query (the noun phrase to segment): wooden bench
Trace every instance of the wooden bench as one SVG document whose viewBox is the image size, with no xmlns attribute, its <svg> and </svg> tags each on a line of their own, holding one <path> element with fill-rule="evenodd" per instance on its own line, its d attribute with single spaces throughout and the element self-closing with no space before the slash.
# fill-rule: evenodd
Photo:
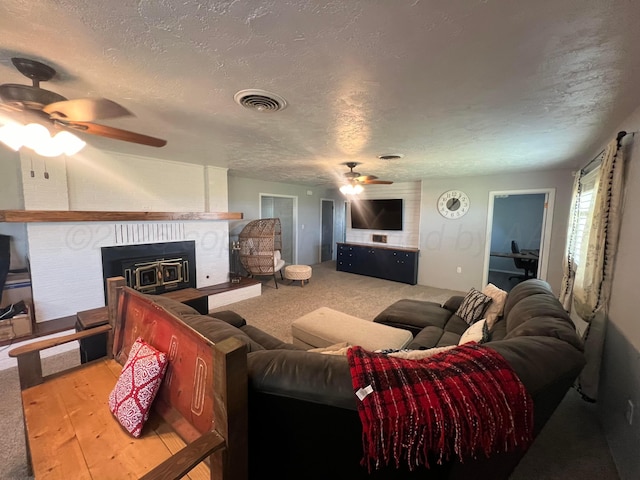
<svg viewBox="0 0 640 480">
<path fill-rule="evenodd" d="M 246 347 L 236 339 L 229 339 L 215 345 L 148 298 L 125 286 L 123 278 L 108 279 L 108 303 L 110 324 L 58 338 L 41 341 L 13 349 L 9 355 L 17 358 L 22 397 L 28 460 L 36 479 L 162 479 L 191 478 L 231 480 L 246 480 L 248 476 L 247 421 L 247 382 Z M 138 336 L 168 355 L 169 365 L 154 404 L 152 413 L 139 438 L 135 438 L 123 429 L 109 410 L 108 397 L 115 384 L 132 344 Z M 109 340 L 108 356 L 43 378 L 40 353 L 45 348 L 107 332 Z"/>
</svg>

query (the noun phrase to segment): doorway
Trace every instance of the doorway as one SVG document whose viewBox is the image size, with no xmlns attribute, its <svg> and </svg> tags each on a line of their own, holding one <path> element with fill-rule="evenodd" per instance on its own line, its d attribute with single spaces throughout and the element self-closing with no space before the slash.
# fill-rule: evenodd
<svg viewBox="0 0 640 480">
<path fill-rule="evenodd" d="M 282 235 L 282 249 L 281 254 L 286 263 L 290 265 L 297 264 L 297 196 L 291 196 L 268 194 L 264 194 L 260 193 L 260 218 L 279 218 L 281 223 Z"/>
<path fill-rule="evenodd" d="M 491 283 L 504 290 L 508 291 L 526 278 L 533 277 L 546 280 L 551 233 L 555 188 L 531 190 L 497 191 L 489 193 L 486 246 L 483 279 L 483 285 Z M 510 256 L 513 252 L 512 241 L 521 251 L 530 252 L 532 259 L 526 259 L 528 270 L 523 270 L 521 260 Z"/>
<path fill-rule="evenodd" d="M 333 259 L 334 231 L 334 201 L 330 199 L 321 199 L 321 231 L 320 254 L 320 262 L 328 261 Z"/>
</svg>

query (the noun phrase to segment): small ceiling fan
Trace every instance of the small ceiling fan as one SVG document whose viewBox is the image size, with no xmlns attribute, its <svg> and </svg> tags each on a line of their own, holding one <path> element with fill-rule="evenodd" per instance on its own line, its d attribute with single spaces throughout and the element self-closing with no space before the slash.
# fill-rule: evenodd
<svg viewBox="0 0 640 480">
<path fill-rule="evenodd" d="M 342 164 L 346 166 L 351 170 L 345 173 L 344 175 L 347 181 L 352 184 L 392 184 L 392 181 L 382 180 L 378 180 L 378 177 L 371 175 L 361 175 L 360 173 L 353 170 L 356 166 L 361 164 L 356 162 L 347 162 Z"/>
<path fill-rule="evenodd" d="M 166 140 L 108 126 L 94 123 L 95 120 L 101 120 L 124 117 L 133 115 L 129 110 L 115 102 L 104 98 L 82 98 L 69 100 L 61 95 L 39 87 L 41 82 L 47 81 L 55 76 L 56 72 L 52 67 L 34 60 L 14 57 L 11 62 L 23 75 L 32 80 L 32 86 L 17 84 L 6 84 L 0 85 L 0 107 L 11 112 L 24 112 L 28 115 L 34 116 L 41 122 L 49 122 L 54 128 L 90 134 L 133 143 L 156 147 L 161 147 L 167 144 Z"/>
<path fill-rule="evenodd" d="M 360 173 L 353 170 L 360 163 L 354 162 L 347 162 L 342 165 L 349 167 L 350 171 L 344 174 L 347 183 L 346 183 L 340 187 L 341 194 L 350 195 L 357 195 L 363 191 L 363 185 L 370 184 L 392 184 L 392 181 L 378 180 L 378 177 L 371 175 L 361 175 Z"/>
</svg>

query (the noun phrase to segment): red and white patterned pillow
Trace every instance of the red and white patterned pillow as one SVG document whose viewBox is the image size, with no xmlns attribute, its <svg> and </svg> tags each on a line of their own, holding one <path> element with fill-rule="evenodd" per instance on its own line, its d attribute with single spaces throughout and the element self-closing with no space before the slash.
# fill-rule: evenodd
<svg viewBox="0 0 640 480">
<path fill-rule="evenodd" d="M 138 338 L 132 346 L 127 360 L 116 384 L 109 396 L 109 406 L 110 410 L 124 428 L 135 437 L 139 437 L 143 426 L 149 416 L 152 403 L 158 391 L 166 370 L 168 362 L 167 355 L 148 344 L 142 338 Z"/>
</svg>

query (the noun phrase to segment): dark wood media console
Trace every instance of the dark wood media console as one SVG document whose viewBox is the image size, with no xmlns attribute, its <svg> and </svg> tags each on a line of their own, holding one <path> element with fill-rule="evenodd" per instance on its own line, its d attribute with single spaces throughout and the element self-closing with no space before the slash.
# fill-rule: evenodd
<svg viewBox="0 0 640 480">
<path fill-rule="evenodd" d="M 375 277 L 414 285 L 417 284 L 419 249 L 411 248 L 394 247 L 349 243 L 338 243 L 336 269 L 340 271 Z"/>
</svg>

